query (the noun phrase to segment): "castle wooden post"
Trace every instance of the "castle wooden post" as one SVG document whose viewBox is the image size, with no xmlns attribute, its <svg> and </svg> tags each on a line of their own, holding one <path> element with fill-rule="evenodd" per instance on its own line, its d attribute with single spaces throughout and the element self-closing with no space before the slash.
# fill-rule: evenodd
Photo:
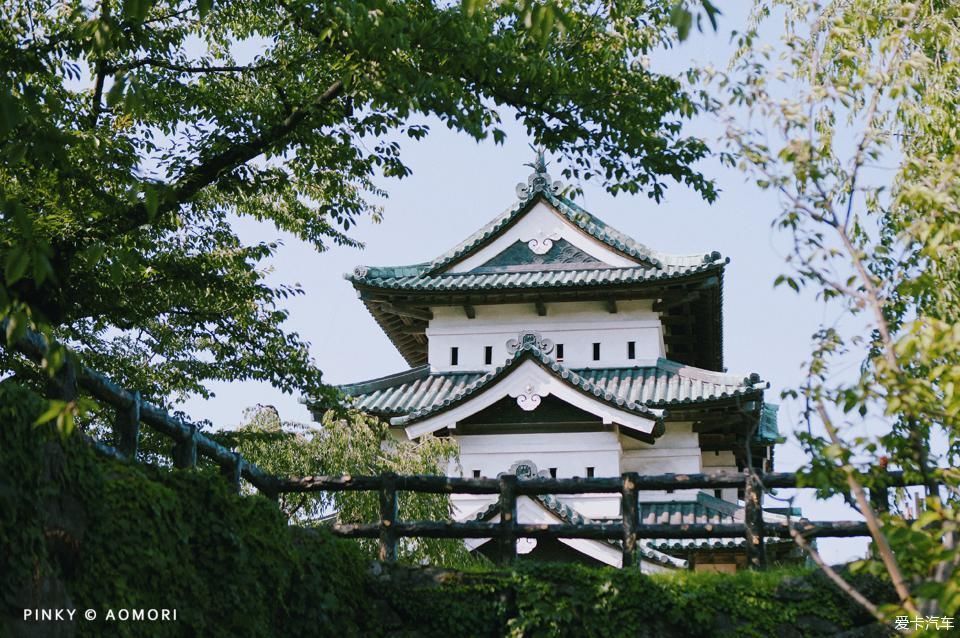
<svg viewBox="0 0 960 638">
<path fill-rule="evenodd" d="M 379 549 L 378 557 L 382 562 L 392 563 L 397 560 L 397 536 L 395 532 L 395 526 L 398 514 L 398 502 L 396 486 L 396 475 L 392 473 L 386 473 L 382 476 L 383 482 L 379 494 L 380 516 Z"/>
<path fill-rule="evenodd" d="M 637 473 L 630 473 L 622 474 L 621 505 L 623 529 L 622 568 L 636 567 L 637 563 L 636 553 L 637 549 L 637 529 L 639 521 L 638 494 L 636 484 Z"/>
<path fill-rule="evenodd" d="M 243 465 L 244 461 L 240 453 L 234 451 L 232 461 L 227 465 L 221 466 L 221 472 L 229 482 L 232 488 L 236 493 L 240 492 Z"/>
<path fill-rule="evenodd" d="M 77 380 L 75 363 L 69 352 L 60 367 L 55 374 L 50 385 L 49 395 L 53 398 L 59 400 L 68 402 L 73 401 L 77 398 Z"/>
<path fill-rule="evenodd" d="M 501 564 L 508 564 L 515 561 L 517 553 L 516 546 L 516 528 L 517 506 L 516 496 L 517 484 L 517 476 L 510 474 L 504 474 L 499 477 L 499 497 L 500 519 L 499 548 L 499 555 Z"/>
<path fill-rule="evenodd" d="M 744 517 L 747 564 L 750 569 L 764 569 L 766 565 L 766 559 L 764 541 L 762 505 L 763 492 L 761 480 L 749 467 L 746 474 L 744 501 L 745 499 L 745 519 Z"/>
<path fill-rule="evenodd" d="M 116 449 L 124 456 L 129 459 L 134 460 L 137 454 L 141 416 L 141 398 L 139 392 L 133 392 L 131 404 L 125 408 L 121 408 L 117 410 L 113 424 L 113 436 Z"/>
<path fill-rule="evenodd" d="M 196 467 L 197 461 L 197 447 L 196 442 L 197 426 L 193 423 L 189 423 L 189 434 L 182 440 L 175 442 L 172 453 L 174 466 L 179 469 L 191 469 Z"/>
<path fill-rule="evenodd" d="M 875 477 L 875 487 L 869 488 L 869 497 L 872 508 L 879 513 L 887 513 L 889 510 L 889 492 L 887 484 L 887 476 L 885 471 L 882 475 Z"/>
</svg>

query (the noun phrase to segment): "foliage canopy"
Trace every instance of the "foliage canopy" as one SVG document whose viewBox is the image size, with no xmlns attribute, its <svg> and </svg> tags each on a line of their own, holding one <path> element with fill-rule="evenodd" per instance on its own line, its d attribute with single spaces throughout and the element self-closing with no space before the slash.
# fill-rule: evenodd
<svg viewBox="0 0 960 638">
<path fill-rule="evenodd" d="M 30 325 L 81 352 L 89 364 L 158 402 L 183 393 L 206 394 L 208 380 L 262 380 L 286 391 L 325 396 L 319 374 L 301 337 L 283 329 L 283 299 L 299 288 L 265 283 L 264 265 L 281 247 L 267 241 L 244 246 L 232 226 L 239 216 L 265 221 L 323 250 L 329 243 L 356 245 L 349 232 L 364 217 L 378 217 L 384 179 L 408 176 L 399 141 L 428 135 L 427 116 L 476 139 L 504 140 L 501 116 L 514 113 L 532 138 L 567 158 L 569 177 L 598 181 L 611 191 L 644 192 L 659 200 L 668 179 L 687 184 L 712 201 L 715 187 L 690 166 L 708 152 L 700 140 L 684 136 L 680 123 L 703 106 L 674 79 L 646 69 L 644 55 L 676 39 L 672 2 L 553 0 L 549 3 L 473 0 L 462 4 L 376 0 L 203 2 L 168 0 L 99 1 L 8 0 L 0 4 L 0 306 L 9 338 Z M 27 373 L 16 360 L 4 356 L 2 369 Z"/>
<path fill-rule="evenodd" d="M 811 456 L 807 482 L 825 494 L 841 494 L 867 518 L 875 549 L 860 567 L 888 574 L 897 590 L 900 605 L 882 610 L 867 599 L 860 601 L 878 617 L 905 610 L 914 615 L 955 614 L 960 607 L 960 549 L 958 545 L 960 465 L 960 227 L 960 93 L 960 8 L 955 3 L 864 0 L 812 3 L 776 0 L 755 5 L 759 19 L 784 16 L 786 26 L 778 48 L 754 30 L 745 34 L 734 74 L 717 76 L 735 108 L 726 124 L 733 159 L 756 176 L 758 186 L 776 192 L 783 204 L 774 224 L 792 237 L 791 270 L 776 280 L 798 291 L 809 289 L 826 305 L 829 318 L 815 334 L 807 381 L 798 393 L 806 403 L 806 429 L 799 433 Z M 898 499 L 890 515 L 870 504 L 865 488 L 883 488 L 883 469 L 904 469 L 908 478 L 924 484 L 925 504 L 918 510 L 910 499 Z"/>
</svg>

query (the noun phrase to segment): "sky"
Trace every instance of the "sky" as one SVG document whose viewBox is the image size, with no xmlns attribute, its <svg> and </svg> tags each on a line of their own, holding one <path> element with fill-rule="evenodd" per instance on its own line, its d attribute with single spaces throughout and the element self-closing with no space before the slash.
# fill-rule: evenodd
<svg viewBox="0 0 960 638">
<path fill-rule="evenodd" d="M 306 339 L 327 383 L 337 384 L 364 380 L 407 369 L 406 364 L 342 276 L 358 265 L 399 265 L 427 261 L 451 248 L 513 203 L 516 184 L 526 179 L 533 154 L 524 131 L 503 112 L 508 138 L 504 144 L 478 143 L 429 119 L 431 133 L 424 141 L 401 140 L 404 160 L 412 170 L 410 178 L 382 182 L 388 192 L 381 224 L 364 220 L 351 233 L 366 245 L 362 250 L 334 246 L 323 253 L 270 225 L 242 218 L 235 224 L 245 242 L 280 240 L 283 245 L 270 265 L 269 282 L 301 285 L 305 294 L 288 300 L 288 328 Z M 802 365 L 811 351 L 811 335 L 826 316 L 822 305 L 785 287 L 773 288 L 773 280 L 786 269 L 787 237 L 770 226 L 781 204 L 773 194 L 760 190 L 743 174 L 711 157 L 696 167 L 719 185 L 721 197 L 711 205 L 690 189 L 674 184 L 659 204 L 643 195 L 613 197 L 592 184 L 581 184 L 584 194 L 577 202 L 607 223 L 659 251 L 681 253 L 718 251 L 730 259 L 724 279 L 724 358 L 729 372 L 745 375 L 755 371 L 771 384 L 765 400 L 781 404 L 780 429 L 788 440 L 776 449 L 776 470 L 791 471 L 804 465 L 806 458 L 793 433 L 801 427 L 799 405 L 780 399 L 780 392 L 803 382 Z M 209 420 L 217 428 L 235 428 L 242 420 L 243 410 L 259 403 L 276 406 L 284 420 L 307 422 L 311 417 L 298 396 L 285 395 L 264 383 L 213 383 L 214 399 L 189 399 L 179 406 L 196 420 Z M 719 32 L 693 33 L 687 42 L 651 57 L 654 71 L 678 72 L 693 64 L 723 66 L 733 51 L 728 35 L 746 23 L 748 2 L 721 18 Z M 842 503 L 816 501 L 809 491 L 801 491 L 796 504 L 812 519 L 857 519 L 856 514 Z M 827 560 L 834 563 L 864 555 L 866 539 L 821 539 L 818 544 Z M 720 133 L 717 121 L 700 118 L 689 125 L 687 133 L 713 139 Z M 556 180 L 563 166 L 554 161 L 550 167 Z M 768 506 L 782 505 L 768 497 Z"/>
</svg>

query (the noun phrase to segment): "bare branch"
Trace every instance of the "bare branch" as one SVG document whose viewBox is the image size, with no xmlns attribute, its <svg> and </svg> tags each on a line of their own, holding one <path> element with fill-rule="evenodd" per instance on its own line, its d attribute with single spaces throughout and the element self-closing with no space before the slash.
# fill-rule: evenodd
<svg viewBox="0 0 960 638">
<path fill-rule="evenodd" d="M 887 539 L 882 530 L 877 516 L 870 503 L 862 486 L 856 478 L 853 469 L 847 463 L 842 466 L 848 485 L 855 498 L 876 546 L 881 559 L 890 577 L 895 590 L 904 608 L 911 613 L 920 614 L 912 599 L 904 577 Z M 816 405 L 816 409 L 832 442 L 836 445 L 842 446 L 835 427 L 823 403 L 819 400 Z"/>
<path fill-rule="evenodd" d="M 829 565 L 823 559 L 820 555 L 792 525 L 789 528 L 791 536 L 796 544 L 811 557 L 816 564 L 833 583 L 851 598 L 865 609 L 876 619 L 883 624 L 887 619 L 880 613 L 879 608 L 848 583 Z"/>
</svg>

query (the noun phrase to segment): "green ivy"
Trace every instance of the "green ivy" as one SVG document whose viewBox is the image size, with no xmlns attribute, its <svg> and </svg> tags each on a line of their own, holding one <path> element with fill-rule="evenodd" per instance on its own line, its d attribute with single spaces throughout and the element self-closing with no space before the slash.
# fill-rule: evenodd
<svg viewBox="0 0 960 638">
<path fill-rule="evenodd" d="M 80 610 L 96 609 L 100 616 L 95 622 L 77 621 L 77 636 L 182 636 L 188 627 L 191 634 L 206 636 L 368 636 L 364 608 L 367 562 L 352 543 L 333 538 L 324 532 L 290 527 L 274 504 L 261 497 L 239 497 L 229 492 L 228 483 L 209 471 L 182 471 L 101 459 L 76 437 L 61 442 L 53 428 L 32 425 L 44 403 L 12 383 L 0 383 L 0 481 L 0 496 L 0 637 L 5 624 L 22 617 L 23 607 L 71 604 Z M 108 609 L 177 609 L 177 622 L 107 622 L 103 617 Z M 70 600 L 38 603 L 37 593 L 49 588 L 50 581 L 63 584 Z"/>
<path fill-rule="evenodd" d="M 368 561 L 354 542 L 334 538 L 325 532 L 289 526 L 275 504 L 257 496 L 236 496 L 212 470 L 181 471 L 102 459 L 75 436 L 62 441 L 52 425 L 34 426 L 44 402 L 10 381 L 0 383 L 0 638 L 5 636 L 27 606 L 71 606 L 98 610 L 101 617 L 94 622 L 76 621 L 77 636 L 388 636 L 639 637 L 828 636 L 869 623 L 870 619 L 818 573 L 800 569 L 724 574 L 682 572 L 647 577 L 639 572 L 565 564 L 520 564 L 516 569 L 478 568 L 458 572 L 401 567 L 373 577 Z M 177 609 L 177 622 L 108 622 L 102 617 L 108 609 Z M 889 587 L 864 575 L 856 585 L 877 600 L 890 599 Z"/>
</svg>

